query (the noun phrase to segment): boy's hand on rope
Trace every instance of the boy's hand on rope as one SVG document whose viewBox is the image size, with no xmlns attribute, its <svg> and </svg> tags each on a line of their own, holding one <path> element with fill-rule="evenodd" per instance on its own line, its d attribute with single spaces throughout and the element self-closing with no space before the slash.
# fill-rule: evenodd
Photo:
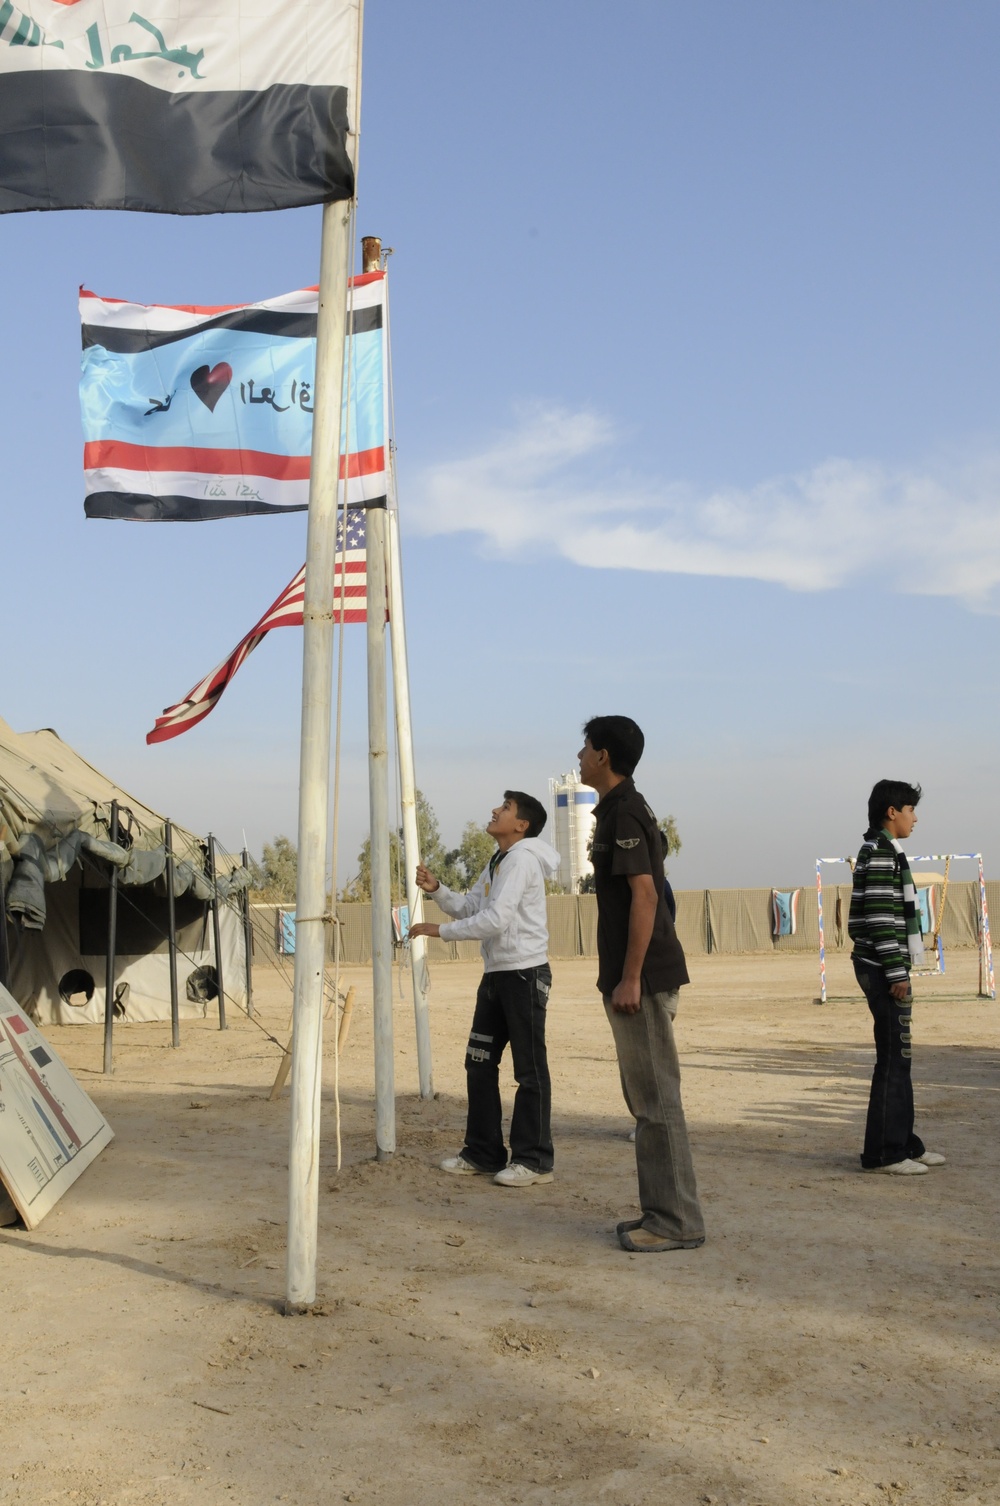
<svg viewBox="0 0 1000 1506">
<path fill-rule="evenodd" d="M 416 882 L 419 888 L 425 892 L 432 893 L 440 887 L 439 882 L 424 865 L 418 864 L 416 868 Z"/>
<path fill-rule="evenodd" d="M 436 923 L 432 923 L 421 922 L 413 925 L 409 928 L 408 935 L 410 939 L 423 936 L 435 938 L 439 937 L 440 931 L 440 926 Z"/>
</svg>

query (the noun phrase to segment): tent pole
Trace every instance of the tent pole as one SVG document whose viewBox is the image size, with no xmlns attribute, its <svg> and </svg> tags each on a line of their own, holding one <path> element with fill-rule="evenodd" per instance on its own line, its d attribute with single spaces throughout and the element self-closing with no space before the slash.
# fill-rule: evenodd
<svg viewBox="0 0 1000 1506">
<path fill-rule="evenodd" d="M 117 922 L 118 868 L 112 867 L 109 889 L 107 953 L 106 958 L 104 1037 L 104 1052 L 103 1071 L 107 1076 L 113 1073 L 113 1034 L 116 936 Z M 112 800 L 111 807 L 109 839 L 112 843 L 117 845 L 119 832 L 119 810 L 117 800 Z"/>
<path fill-rule="evenodd" d="M 353 205 L 342 200 L 323 207 L 312 444 L 303 625 L 303 677 L 300 755 L 290 1146 L 286 1312 L 303 1311 L 315 1301 L 316 1287 L 323 1000 L 326 934 L 334 611 L 333 603 L 348 266 Z"/>
<path fill-rule="evenodd" d="M 174 859 L 172 843 L 172 822 L 168 820 L 165 825 L 166 874 L 168 909 L 168 945 L 171 1027 L 171 1046 L 177 1049 L 180 1045 L 178 986 L 177 981 L 177 947 L 174 884 Z"/>
<path fill-rule="evenodd" d="M 376 1125 L 376 1160 L 391 1158 L 396 1148 L 395 1123 L 392 1001 L 391 878 L 389 815 L 385 630 L 386 578 L 386 509 L 374 506 L 366 512 L 368 705 L 372 951 Z"/>
<path fill-rule="evenodd" d="M 423 920 L 422 892 L 416 884 L 415 867 L 421 861 L 416 804 L 415 774 L 405 626 L 398 514 L 393 505 L 387 513 L 389 584 L 389 618 L 403 834 L 406 895 L 411 924 Z M 411 971 L 414 1002 L 419 1089 L 421 1099 L 433 1099 L 432 1056 L 427 995 L 428 983 L 425 937 L 411 940 Z"/>
<path fill-rule="evenodd" d="M 253 936 L 249 892 L 249 885 L 243 890 L 243 905 L 247 1010 L 248 1018 L 254 1018 L 252 978 Z M 244 847 L 242 854 L 242 867 L 249 871 L 250 861 L 248 849 Z"/>
<path fill-rule="evenodd" d="M 208 861 L 214 896 L 211 903 L 218 996 L 219 1030 L 228 1029 L 226 1017 L 223 966 L 219 904 L 214 836 L 210 833 L 208 837 Z"/>
</svg>

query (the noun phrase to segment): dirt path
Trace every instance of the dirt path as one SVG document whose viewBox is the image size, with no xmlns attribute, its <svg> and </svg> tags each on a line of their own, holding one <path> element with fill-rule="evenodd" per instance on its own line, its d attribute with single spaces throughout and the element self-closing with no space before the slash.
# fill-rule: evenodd
<svg viewBox="0 0 1000 1506">
<path fill-rule="evenodd" d="M 398 1001 L 398 1156 L 374 1164 L 370 998 L 364 973 L 342 1075 L 344 1170 L 336 1171 L 330 1058 L 321 1190 L 320 1281 L 326 1315 L 286 1320 L 274 1310 L 282 1292 L 288 1100 L 267 1102 L 277 1053 L 251 1023 L 186 1025 L 179 1053 L 161 1026 L 119 1029 L 114 1080 L 102 1079 L 100 1033 L 76 1026 L 49 1031 L 53 1042 L 113 1123 L 118 1138 L 35 1233 L 0 1232 L 5 1318 L 0 1502 L 125 1506 L 356 1502 L 381 1506 L 454 1506 L 507 1502 L 633 1506 L 800 1506 L 894 1502 L 994 1506 L 1000 1496 L 998 1172 L 1000 1004 L 918 1001 L 915 1068 L 919 1128 L 951 1164 L 914 1182 L 861 1175 L 856 1168 L 872 1056 L 862 1002 L 816 1008 L 812 957 L 696 959 L 678 1022 L 687 1106 L 709 1235 L 702 1251 L 631 1257 L 617 1249 L 613 1224 L 634 1209 L 635 1177 L 611 1044 L 588 961 L 557 964 L 550 1023 L 557 1167 L 555 1183 L 518 1192 L 445 1178 L 434 1162 L 461 1145 L 464 1046 L 477 970 L 465 964 L 437 967 L 432 996 L 437 1100 L 419 1103 L 410 1003 Z M 288 995 L 273 975 L 257 975 L 262 1018 L 282 1035 Z M 949 991 L 973 977 L 967 954 L 946 978 Z M 847 989 L 847 963 L 833 958 L 833 992 Z"/>
</svg>

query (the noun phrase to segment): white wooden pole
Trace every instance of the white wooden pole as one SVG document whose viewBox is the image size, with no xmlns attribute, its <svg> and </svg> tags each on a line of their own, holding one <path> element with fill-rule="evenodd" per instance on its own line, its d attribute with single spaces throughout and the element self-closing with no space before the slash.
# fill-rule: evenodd
<svg viewBox="0 0 1000 1506">
<path fill-rule="evenodd" d="M 407 903 L 412 924 L 422 920 L 422 892 L 416 885 L 415 869 L 421 860 L 416 807 L 416 792 L 399 531 L 393 484 L 387 516 L 390 632 L 400 783 Z M 427 996 L 428 984 L 425 937 L 417 937 L 410 942 L 420 1097 L 424 1099 L 433 1099 L 432 1054 Z"/>
<path fill-rule="evenodd" d="M 384 508 L 372 507 L 366 514 L 368 700 L 372 957 L 374 1036 L 374 1065 L 376 1108 L 376 1159 L 388 1159 L 396 1150 L 392 1000 L 391 888 L 385 632 L 386 576 L 386 516 Z"/>
<path fill-rule="evenodd" d="M 323 208 L 315 386 L 304 610 L 304 632 L 293 1021 L 293 1049 L 286 1296 L 286 1312 L 308 1307 L 316 1298 L 323 992 L 326 944 L 327 868 L 333 653 L 333 599 L 348 267 L 352 213 L 351 202 L 339 201 Z"/>
</svg>

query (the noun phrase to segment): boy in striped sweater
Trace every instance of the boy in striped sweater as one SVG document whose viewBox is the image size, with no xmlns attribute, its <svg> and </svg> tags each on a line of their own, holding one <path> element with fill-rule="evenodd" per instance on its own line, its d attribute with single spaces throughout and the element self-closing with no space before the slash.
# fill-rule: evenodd
<svg viewBox="0 0 1000 1506">
<path fill-rule="evenodd" d="M 848 928 L 854 947 L 851 961 L 873 1018 L 876 1054 L 861 1162 L 863 1169 L 897 1175 L 921 1175 L 946 1161 L 944 1155 L 926 1149 L 915 1133 L 911 1070 L 911 970 L 923 957 L 919 910 L 910 867 L 901 845 L 916 825 L 915 809 L 922 789 L 902 781 L 882 780 L 873 787 L 868 806 L 868 829 L 855 866 Z"/>
</svg>

